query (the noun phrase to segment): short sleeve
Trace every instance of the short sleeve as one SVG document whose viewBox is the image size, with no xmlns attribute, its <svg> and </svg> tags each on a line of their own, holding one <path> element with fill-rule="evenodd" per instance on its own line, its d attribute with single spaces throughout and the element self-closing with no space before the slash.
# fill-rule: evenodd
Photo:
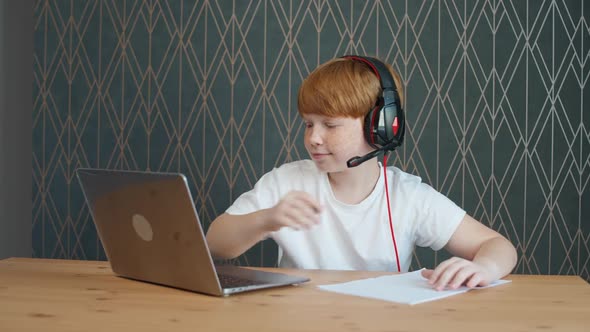
<svg viewBox="0 0 590 332">
<path fill-rule="evenodd" d="M 234 215 L 239 215 L 251 213 L 263 209 L 272 207 L 279 201 L 280 197 L 278 190 L 277 175 L 276 176 L 277 169 L 273 169 L 273 170 L 263 175 L 255 185 L 253 189 L 240 195 L 226 211 L 226 213 Z"/>
<path fill-rule="evenodd" d="M 417 210 L 416 212 L 417 216 L 415 226 L 415 242 L 417 246 L 425 247 L 429 247 L 436 251 L 441 249 L 446 245 L 465 216 L 466 212 L 447 197 L 436 190 L 427 184 L 421 183 L 414 199 L 421 200 L 416 204 Z"/>
</svg>

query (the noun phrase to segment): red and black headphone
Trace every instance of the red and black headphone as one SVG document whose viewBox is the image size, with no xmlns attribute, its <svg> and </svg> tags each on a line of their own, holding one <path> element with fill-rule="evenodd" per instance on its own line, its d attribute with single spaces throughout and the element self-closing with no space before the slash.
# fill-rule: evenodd
<svg viewBox="0 0 590 332">
<path fill-rule="evenodd" d="M 356 156 L 347 161 L 348 168 L 355 167 L 366 161 L 383 153 L 383 170 L 390 229 L 394 250 L 398 272 L 401 272 L 401 268 L 392 219 L 391 209 L 387 177 L 387 158 L 388 152 L 393 150 L 402 144 L 405 132 L 405 117 L 398 91 L 392 75 L 384 63 L 374 58 L 352 55 L 342 57 L 366 64 L 380 80 L 382 94 L 378 96 L 374 107 L 365 116 L 363 129 L 365 138 L 370 146 L 376 149 L 375 150 L 363 156 Z"/>
<path fill-rule="evenodd" d="M 368 66 L 379 79 L 382 93 L 378 97 L 374 106 L 367 114 L 364 120 L 364 136 L 370 146 L 376 149 L 375 154 L 369 153 L 368 158 L 362 157 L 352 158 L 349 162 L 349 167 L 358 166 L 363 162 L 374 157 L 380 153 L 386 151 L 392 151 L 403 143 L 405 131 L 405 117 L 398 91 L 392 75 L 384 63 L 375 58 L 353 55 L 347 55 L 342 58 L 350 59 L 361 62 Z"/>
</svg>

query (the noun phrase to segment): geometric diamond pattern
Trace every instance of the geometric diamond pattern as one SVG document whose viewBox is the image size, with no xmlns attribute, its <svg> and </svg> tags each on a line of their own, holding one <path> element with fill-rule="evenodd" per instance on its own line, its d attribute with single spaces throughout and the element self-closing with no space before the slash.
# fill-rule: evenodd
<svg viewBox="0 0 590 332">
<path fill-rule="evenodd" d="M 204 228 L 263 174 L 282 163 L 307 157 L 302 141 L 303 125 L 297 114 L 296 97 L 299 84 L 317 65 L 336 56 L 354 53 L 377 56 L 394 65 L 404 79 L 408 129 L 405 146 L 393 155 L 392 164 L 415 174 L 465 208 L 473 216 L 507 236 L 517 247 L 519 258 L 515 273 L 576 274 L 590 281 L 590 113 L 584 110 L 590 102 L 590 89 L 585 89 L 590 75 L 590 12 L 582 0 L 546 1 L 342 1 L 326 0 L 304 1 L 281 0 L 271 1 L 106 1 L 40 0 L 34 2 L 35 22 L 33 146 L 33 247 L 35 257 L 86 259 L 106 259 L 73 173 L 79 167 L 183 172 L 187 175 Z M 276 244 L 266 240 L 236 260 L 243 265 L 272 265 L 276 263 Z M 412 267 L 431 266 L 447 256 L 418 248 Z"/>
</svg>

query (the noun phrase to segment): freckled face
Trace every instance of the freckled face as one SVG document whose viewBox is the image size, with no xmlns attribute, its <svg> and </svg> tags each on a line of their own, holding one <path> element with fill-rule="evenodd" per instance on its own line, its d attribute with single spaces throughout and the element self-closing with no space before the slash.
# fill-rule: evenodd
<svg viewBox="0 0 590 332">
<path fill-rule="evenodd" d="M 305 146 L 311 158 L 321 170 L 329 173 L 343 171 L 348 169 L 346 162 L 352 157 L 366 154 L 372 150 L 364 138 L 362 130 L 362 119 L 342 117 L 328 117 L 316 114 L 307 114 L 302 117 L 306 126 L 304 140 Z"/>
</svg>

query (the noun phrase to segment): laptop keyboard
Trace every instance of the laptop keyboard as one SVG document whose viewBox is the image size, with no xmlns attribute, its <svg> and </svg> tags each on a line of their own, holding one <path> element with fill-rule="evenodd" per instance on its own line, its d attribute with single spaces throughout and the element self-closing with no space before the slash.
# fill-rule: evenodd
<svg viewBox="0 0 590 332">
<path fill-rule="evenodd" d="M 247 279 L 231 275 L 222 274 L 218 274 L 218 277 L 222 288 L 232 288 L 248 286 L 261 284 L 261 281 Z"/>
</svg>

